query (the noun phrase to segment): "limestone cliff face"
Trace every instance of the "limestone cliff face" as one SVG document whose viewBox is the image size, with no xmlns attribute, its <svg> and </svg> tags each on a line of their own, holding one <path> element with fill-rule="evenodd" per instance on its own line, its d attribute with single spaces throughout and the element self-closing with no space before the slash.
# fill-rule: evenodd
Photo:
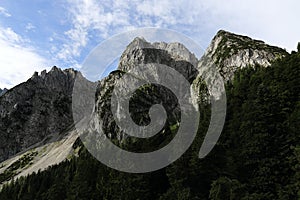
<svg viewBox="0 0 300 200">
<path fill-rule="evenodd" d="M 191 83 L 197 77 L 197 70 L 196 70 L 198 59 L 183 45 L 179 43 L 165 43 L 161 42 L 153 43 L 148 42 L 142 38 L 135 38 L 127 47 L 123 53 L 120 60 L 118 70 L 114 71 L 110 75 L 99 82 L 97 93 L 97 100 L 96 107 L 97 115 L 103 122 L 103 126 L 104 130 L 110 138 L 115 138 L 119 140 L 127 138 L 126 134 L 119 129 L 114 122 L 113 116 L 110 109 L 110 103 L 112 91 L 114 86 L 123 75 L 135 67 L 139 67 L 140 64 L 162 64 L 174 69 L 180 73 Z M 140 125 L 147 125 L 150 121 L 148 114 L 149 112 L 149 108 L 154 104 L 158 104 L 162 103 L 168 114 L 168 118 L 166 128 L 173 124 L 177 123 L 179 119 L 180 111 L 176 98 L 169 89 L 159 86 L 147 85 L 144 87 L 139 89 L 132 99 L 130 106 L 133 120 Z M 169 78 L 161 75 L 158 71 L 154 70 L 151 74 L 155 80 L 164 79 Z M 120 87 L 126 89 L 130 84 L 134 85 L 135 77 L 132 77 L 132 81 L 121 84 Z M 165 132 L 168 130 L 163 130 L 160 132 Z M 179 85 L 180 83 L 175 82 Z"/>
<path fill-rule="evenodd" d="M 61 132 L 73 123 L 71 109 L 71 98 L 74 81 L 77 72 L 72 69 L 62 70 L 54 66 L 48 73 L 44 71 L 39 74 L 36 71 L 31 78 L 6 92 L 5 94 L 0 97 L 0 162 L 15 154 L 26 149 L 39 142 L 44 141 Z"/>
<path fill-rule="evenodd" d="M 183 44 L 177 43 L 167 43 L 163 42 L 149 43 L 145 39 L 136 37 L 128 46 L 121 56 L 119 64 L 118 70 L 126 72 L 132 68 L 137 66 L 140 64 L 154 63 L 163 64 L 173 68 L 182 74 L 188 79 L 192 79 L 196 72 L 195 67 L 197 66 L 198 60 L 195 55 L 190 52 Z"/>
<path fill-rule="evenodd" d="M 287 53 L 284 49 L 266 44 L 263 41 L 252 39 L 250 37 L 238 35 L 228 32 L 221 30 L 217 34 L 213 39 L 211 43 L 207 49 L 205 56 L 210 57 L 215 64 L 218 68 L 225 81 L 233 79 L 234 72 L 238 69 L 243 68 L 247 66 L 251 66 L 260 65 L 266 67 L 270 65 L 272 61 L 283 56 L 287 55 Z"/>
</svg>

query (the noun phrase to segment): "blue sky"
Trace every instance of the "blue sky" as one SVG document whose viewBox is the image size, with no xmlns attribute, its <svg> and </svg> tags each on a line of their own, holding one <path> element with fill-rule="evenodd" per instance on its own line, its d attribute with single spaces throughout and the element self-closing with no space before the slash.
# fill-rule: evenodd
<svg viewBox="0 0 300 200">
<path fill-rule="evenodd" d="M 121 0 L 110 1 L 106 0 L 55 0 L 51 1 L 33 0 L 29 1 L 25 0 L 14 1 L 10 0 L 0 0 L 0 88 L 10 88 L 30 78 L 34 71 L 48 70 L 54 65 L 63 68 L 73 67 L 80 70 L 80 65 L 91 50 L 101 42 L 115 34 L 141 27 L 157 27 L 171 29 L 185 34 L 193 39 L 205 49 L 218 30 L 223 29 L 233 32 L 246 35 L 285 48 L 290 51 L 296 49 L 297 43 L 300 39 L 299 13 L 300 3 L 296 0 L 288 0 L 284 1 L 270 0 L 261 1 L 257 0 L 242 1 L 236 0 L 201 0 L 197 1 L 183 0 L 157 0 L 141 1 L 133 0 L 129 1 Z"/>
</svg>

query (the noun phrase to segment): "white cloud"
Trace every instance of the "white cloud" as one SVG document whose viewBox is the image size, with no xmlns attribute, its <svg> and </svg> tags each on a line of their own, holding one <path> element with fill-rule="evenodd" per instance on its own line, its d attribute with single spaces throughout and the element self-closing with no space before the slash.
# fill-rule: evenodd
<svg viewBox="0 0 300 200">
<path fill-rule="evenodd" d="M 291 0 L 282 1 L 276 0 L 268 0 L 262 1 L 258 0 L 246 1 L 241 1 L 229 0 L 221 4 L 219 0 L 209 0 L 204 4 L 207 10 L 208 10 L 213 14 L 212 23 L 216 26 L 221 26 L 233 32 L 244 34 L 261 39 L 271 44 L 277 45 L 286 48 L 290 50 L 295 48 L 298 40 L 300 40 L 300 26 L 297 26 L 300 15 L 299 11 L 300 3 L 299 1 Z"/>
<path fill-rule="evenodd" d="M 4 41 L 5 40 L 6 42 L 11 44 L 15 46 L 17 44 L 23 43 L 24 41 L 21 36 L 20 36 L 13 31 L 10 27 L 6 28 L 2 28 L 1 26 L 0 32 L 1 30 L 0 35 L 0 39 Z"/>
<path fill-rule="evenodd" d="M 0 14 L 4 15 L 6 17 L 11 17 L 11 15 L 5 8 L 1 7 L 0 8 Z"/>
<path fill-rule="evenodd" d="M 201 1 L 187 0 L 151 0 L 145 1 L 133 0 L 129 1 L 119 0 L 69 0 L 64 5 L 67 15 L 62 14 L 60 9 L 55 10 L 57 19 L 48 21 L 56 25 L 52 31 L 53 35 L 48 35 L 43 40 L 41 33 L 39 38 L 30 38 L 37 44 L 42 43 L 45 53 L 49 52 L 49 57 L 53 57 L 52 61 L 67 67 L 79 67 L 88 51 L 100 42 L 112 35 L 139 27 L 157 27 L 173 29 L 189 36 L 205 48 L 218 30 L 223 29 L 263 40 L 268 43 L 284 47 L 290 50 L 295 49 L 297 43 L 300 39 L 300 26 L 297 26 L 300 15 L 298 11 L 300 2 L 295 0 L 280 1 L 276 0 L 269 0 L 261 1 L 257 0 L 247 1 L 227 0 L 225 4 L 222 0 L 205 0 Z M 28 78 L 36 70 L 41 70 L 46 60 L 30 44 L 29 40 L 17 34 L 10 28 L 4 28 L 0 26 L 0 83 L 3 88 L 4 84 L 12 86 L 24 80 L 19 74 L 17 79 L 16 74 L 24 73 L 24 77 Z M 49 27 L 35 28 L 33 24 L 46 18 L 42 10 L 38 10 L 40 18 L 36 19 L 31 19 L 27 16 L 32 23 L 18 25 L 2 19 L 1 23 L 8 27 L 23 28 L 25 36 L 27 31 L 31 30 L 40 31 L 49 30 Z M 12 15 L 4 8 L 0 6 L 0 15 L 7 17 Z M 62 27 L 65 31 L 62 34 Z"/>
<path fill-rule="evenodd" d="M 30 31 L 35 29 L 36 27 L 30 23 L 27 23 L 26 27 L 25 25 L 26 32 Z"/>
<path fill-rule="evenodd" d="M 68 40 L 62 47 L 58 54 L 58 58 L 67 61 L 73 60 L 80 55 L 82 48 L 86 46 L 89 41 L 89 32 L 96 31 L 95 35 L 99 34 L 97 37 L 105 38 L 108 37 L 112 26 L 115 27 L 119 26 L 127 29 L 131 28 L 129 22 L 129 15 L 126 11 L 126 7 L 121 1 L 117 1 L 108 5 L 112 7 L 111 11 L 107 12 L 105 6 L 105 2 L 101 2 L 94 0 L 77 0 L 75 1 L 69 1 L 70 6 L 68 9 L 72 23 L 73 28 L 63 33 L 67 36 Z"/>
<path fill-rule="evenodd" d="M 177 5 L 173 6 L 173 2 L 169 1 L 164 1 L 162 4 L 159 0 L 156 7 L 154 2 L 145 3 L 138 1 L 123 1 L 119 0 L 115 1 L 101 1 L 101 2 L 94 0 L 73 0 L 69 2 L 68 10 L 72 24 L 72 28 L 64 33 L 68 38 L 67 42 L 63 44 L 61 49 L 58 53 L 58 58 L 67 61 L 77 60 L 75 59 L 81 55 L 82 49 L 86 46 L 91 39 L 89 36 L 92 31 L 94 39 L 100 39 L 102 40 L 114 34 L 124 31 L 131 30 L 137 27 L 154 26 L 161 27 L 168 23 L 175 24 L 176 22 L 176 15 L 173 16 L 173 8 Z M 164 7 L 170 7 L 172 8 L 169 12 L 168 9 L 164 10 Z"/>
<path fill-rule="evenodd" d="M 36 53 L 34 49 L 28 45 L 28 41 L 16 33 L 10 28 L 6 28 L 0 27 L 0 84 L 0 88 L 10 88 L 20 83 L 25 81 L 30 78 L 34 71 L 40 71 L 46 68 L 46 59 L 41 56 L 37 53 Z"/>
<path fill-rule="evenodd" d="M 93 0 L 69 0 L 66 7 L 71 21 L 71 28 L 64 33 L 67 39 L 58 51 L 57 58 L 72 63 L 77 63 L 83 51 L 93 41 L 101 41 L 112 35 L 139 27 L 154 27 L 169 28 L 186 34 L 194 39 L 203 46 L 207 46 L 211 39 L 218 30 L 223 29 L 263 40 L 271 44 L 287 48 L 289 50 L 294 49 L 300 34 L 300 26 L 297 26 L 299 17 L 297 9 L 300 7 L 300 3 L 292 0 L 283 1 L 271 0 L 262 1 L 258 0 L 244 1 L 229 0 L 225 2 L 218 0 L 205 0 L 201 1 L 185 0 L 160 0 L 138 1 L 139 0 L 125 1 L 119 0 L 115 1 L 105 0 L 101 1 Z"/>
</svg>

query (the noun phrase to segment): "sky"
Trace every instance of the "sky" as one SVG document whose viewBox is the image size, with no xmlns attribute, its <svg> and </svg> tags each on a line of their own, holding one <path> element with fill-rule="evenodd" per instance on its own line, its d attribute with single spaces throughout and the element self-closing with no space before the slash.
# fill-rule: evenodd
<svg viewBox="0 0 300 200">
<path fill-rule="evenodd" d="M 102 42 L 116 34 L 144 27 L 154 27 L 171 29 L 186 35 L 191 38 L 202 47 L 206 48 L 217 31 L 221 29 L 240 34 L 246 35 L 286 49 L 287 51 L 295 50 L 300 39 L 300 28 L 299 24 L 300 14 L 300 1 L 296 0 L 251 0 L 247 1 L 233 0 L 155 0 L 144 1 L 132 0 L 54 0 L 50 1 L 42 0 L 14 0 L 0 0 L 0 88 L 11 88 L 31 77 L 34 71 L 48 70 L 55 66 L 65 69 L 70 67 L 80 70 L 81 65 L 89 52 Z"/>
</svg>

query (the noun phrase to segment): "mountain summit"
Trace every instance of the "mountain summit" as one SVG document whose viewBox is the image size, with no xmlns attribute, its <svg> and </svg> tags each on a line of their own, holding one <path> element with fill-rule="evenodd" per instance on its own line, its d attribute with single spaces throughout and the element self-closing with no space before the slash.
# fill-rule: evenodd
<svg viewBox="0 0 300 200">
<path fill-rule="evenodd" d="M 80 73 L 72 69 L 62 70 L 54 66 L 48 73 L 44 70 L 39 75 L 36 71 L 31 78 L 6 92 L 5 94 L 0 97 L 0 141 L 0 162 L 40 142 L 48 140 L 54 135 L 56 135 L 68 127 L 73 124 L 71 109 L 71 98 L 75 76 Z"/>
<path fill-rule="evenodd" d="M 183 44 L 176 42 L 171 43 L 159 42 L 152 43 L 148 42 L 143 38 L 137 37 L 128 45 L 126 49 L 123 53 L 121 57 L 120 62 L 118 69 L 124 71 L 128 71 L 128 66 L 136 62 L 150 62 L 159 63 L 163 59 L 164 55 L 154 55 L 150 52 L 146 54 L 142 51 L 148 49 L 153 49 L 160 50 L 162 54 L 163 52 L 169 55 L 167 56 L 177 61 L 180 60 L 185 61 L 190 63 L 194 66 L 196 66 L 198 62 L 198 60 L 195 55 L 188 50 Z"/>
<path fill-rule="evenodd" d="M 226 81 L 232 79 L 235 71 L 238 69 L 243 68 L 247 66 L 251 66 L 260 65 L 266 67 L 270 65 L 276 59 L 284 57 L 288 54 L 284 49 L 274 46 L 269 45 L 262 41 L 253 39 L 247 36 L 239 35 L 222 30 L 220 30 L 213 39 L 206 51 L 205 55 L 211 58 L 214 63 L 218 66 L 220 72 Z"/>
</svg>

